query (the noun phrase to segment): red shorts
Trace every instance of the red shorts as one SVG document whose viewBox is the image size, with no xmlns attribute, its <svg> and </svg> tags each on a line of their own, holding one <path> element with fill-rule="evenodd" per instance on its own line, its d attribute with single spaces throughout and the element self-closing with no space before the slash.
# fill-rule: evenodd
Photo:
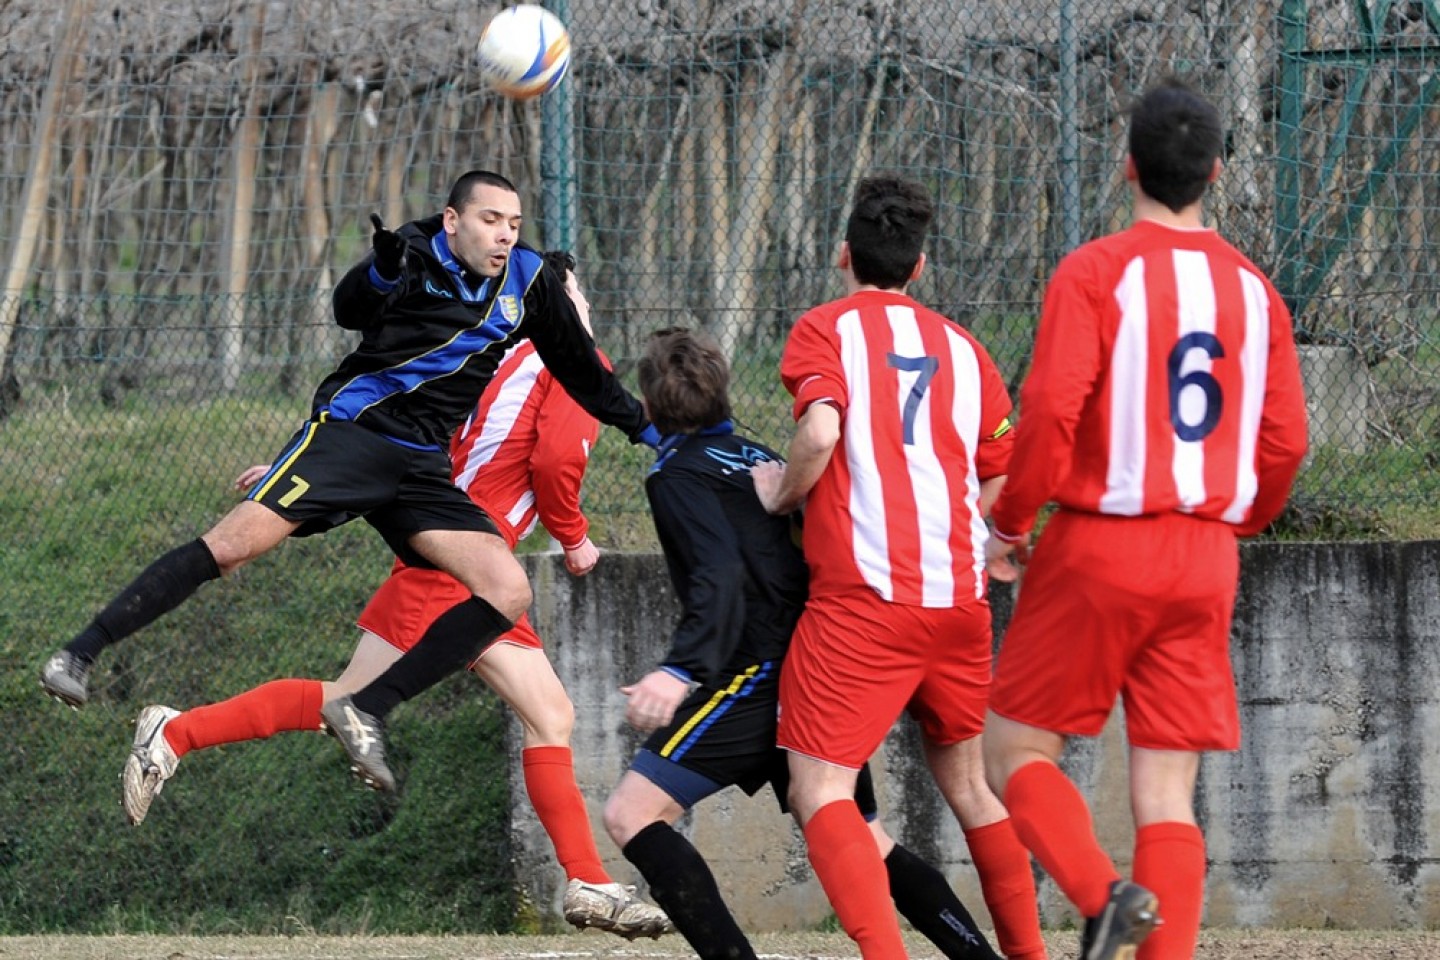
<svg viewBox="0 0 1440 960">
<path fill-rule="evenodd" d="M 451 575 L 439 570 L 406 566 L 397 560 L 390 575 L 372 597 L 356 621 L 360 628 L 374 634 L 402 651 L 407 651 L 414 646 L 437 618 L 451 608 L 471 597 L 471 592 Z M 490 644 L 507 643 L 542 650 L 541 640 L 529 622 L 528 613 L 522 616 L 511 629 Z M 516 540 L 513 530 L 502 518 L 496 516 L 495 521 L 501 535 L 513 550 Z"/>
<path fill-rule="evenodd" d="M 1156 750 L 1233 750 L 1239 747 L 1239 719 L 1228 645 L 1238 578 L 1238 546 L 1229 525 L 1178 514 L 1125 518 L 1061 511 L 1047 525 L 1026 571 L 998 659 L 990 706 L 997 715 L 1037 728 L 1068 735 L 1098 736 L 1118 696 L 1122 697 L 1130 745 Z"/>
<path fill-rule="evenodd" d="M 779 747 L 842 767 L 858 769 L 874 754 L 901 713 L 907 711 L 918 721 L 927 739 L 942 746 L 960 742 L 981 733 L 991 672 L 992 641 L 990 608 L 983 600 L 960 608 L 928 608 L 886 602 L 869 591 L 810 598 L 798 623 L 781 673 L 778 742 Z"/>
</svg>

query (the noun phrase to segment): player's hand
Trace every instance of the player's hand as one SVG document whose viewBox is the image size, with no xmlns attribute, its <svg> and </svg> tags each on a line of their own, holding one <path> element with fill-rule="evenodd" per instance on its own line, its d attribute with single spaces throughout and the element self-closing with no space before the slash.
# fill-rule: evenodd
<svg viewBox="0 0 1440 960">
<path fill-rule="evenodd" d="M 689 684 L 664 670 L 654 670 L 635 684 L 620 687 L 620 692 L 628 698 L 625 717 L 627 722 L 638 730 L 648 733 L 670 723 L 677 709 L 688 692 Z"/>
<path fill-rule="evenodd" d="M 985 543 L 985 559 L 986 571 L 992 579 L 1002 582 L 1013 582 L 1019 579 L 1022 567 L 1029 561 L 1029 550 L 1030 536 L 1027 532 L 1018 542 L 1007 542 L 992 534 Z"/>
<path fill-rule="evenodd" d="M 234 479 L 234 489 L 241 491 L 246 491 L 262 478 L 270 469 L 272 465 L 268 463 L 250 466 Z"/>
<path fill-rule="evenodd" d="M 576 547 L 564 549 L 564 558 L 566 567 L 569 573 L 577 577 L 584 576 L 593 570 L 599 558 L 599 550 L 587 536 Z"/>
<path fill-rule="evenodd" d="M 379 276 L 388 281 L 398 280 L 402 276 L 406 261 L 407 243 L 399 234 L 386 228 L 379 214 L 371 213 L 370 220 L 374 227 L 372 246 L 374 253 L 374 266 Z"/>
<path fill-rule="evenodd" d="M 775 507 L 779 501 L 779 496 L 785 475 L 786 466 L 783 462 L 771 460 L 753 464 L 750 470 L 755 492 L 763 507 L 770 513 L 778 513 Z"/>
</svg>

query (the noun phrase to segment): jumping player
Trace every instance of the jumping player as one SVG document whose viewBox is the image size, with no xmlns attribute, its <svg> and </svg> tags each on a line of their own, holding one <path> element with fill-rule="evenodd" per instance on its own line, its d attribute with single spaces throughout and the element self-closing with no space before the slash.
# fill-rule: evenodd
<svg viewBox="0 0 1440 960">
<path fill-rule="evenodd" d="M 1061 261 L 1049 284 L 1021 404 L 1023 420 L 1005 488 L 995 505 L 987 555 L 995 577 L 1014 578 L 1011 555 L 1024 562 L 1037 511 L 1049 500 L 1059 504 L 1033 556 L 998 662 L 984 738 L 989 778 L 1012 812 L 1018 834 L 1084 918 L 1083 960 L 1138 956 L 1143 960 L 1189 960 L 1194 952 L 1203 903 L 1206 851 L 1192 806 L 1201 751 L 1237 749 L 1240 728 L 1227 642 L 1239 571 L 1236 537 L 1258 533 L 1280 512 L 1306 448 L 1305 407 L 1288 309 L 1263 273 L 1202 222 L 1202 194 L 1220 173 L 1224 134 L 1217 110 L 1198 94 L 1172 80 L 1148 92 L 1132 110 L 1125 175 L 1132 188 L 1134 222 L 1128 229 L 1085 245 Z M 1097 841 L 1085 799 L 1056 764 L 1067 737 L 1099 735 L 1118 694 L 1124 698 L 1132 809 L 1136 827 L 1132 881 L 1124 879 Z"/>
<path fill-rule="evenodd" d="M 553 380 L 529 342 L 521 342 L 505 356 L 473 412 L 450 445 L 455 481 L 491 517 L 511 549 L 540 523 L 561 543 L 569 572 L 580 577 L 590 572 L 598 559 L 579 500 L 581 483 L 599 427 Z M 461 583 L 441 571 L 398 563 L 360 616 L 361 637 L 346 669 L 335 682 L 295 679 L 272 681 L 226 701 L 180 713 L 162 705 L 146 706 L 137 719 L 135 741 L 122 775 L 124 808 L 132 824 L 142 823 L 154 799 L 188 752 L 288 731 L 321 729 L 320 704 L 361 688 L 413 646 L 435 618 L 468 595 Z M 523 724 L 522 763 L 527 793 L 569 879 L 562 908 L 567 920 L 578 927 L 595 926 L 627 936 L 658 935 L 672 930 L 663 913 L 611 878 L 602 866 L 575 778 L 570 746 L 574 709 L 525 614 L 514 627 L 484 650 L 469 668 L 513 708 Z M 590 331 L 588 304 L 573 274 L 574 259 L 566 253 L 547 253 L 547 264 L 561 274 L 582 324 Z M 248 489 L 269 467 L 257 467 L 241 475 L 236 486 Z"/>
<path fill-rule="evenodd" d="M 1003 953 L 1012 960 L 1045 956 L 1029 859 L 1016 837 L 1005 809 L 985 783 L 980 744 L 991 663 L 991 622 L 983 574 L 984 510 L 1003 481 L 1011 444 L 1008 395 L 991 359 L 969 333 L 913 300 L 904 291 L 926 266 L 922 248 L 934 210 L 924 188 L 910 180 L 879 176 L 859 183 L 838 260 L 849 293 L 802 315 L 791 332 L 780 367 L 798 422 L 787 465 L 759 464 L 751 471 L 756 492 L 770 513 L 787 514 L 805 503 L 804 553 L 810 569 L 809 595 L 781 675 L 778 744 L 789 752 L 790 804 L 804 828 L 810 860 L 846 932 L 857 941 L 866 960 L 905 956 L 875 844 L 853 799 L 858 771 L 879 746 L 902 711 L 908 710 L 921 726 L 929 769 L 964 831 Z"/>
<path fill-rule="evenodd" d="M 563 287 L 563 277 L 544 268 L 540 254 L 517 240 L 522 213 L 516 187 L 499 174 L 473 170 L 456 180 L 442 214 L 389 231 L 374 217 L 373 251 L 338 283 L 333 302 L 337 324 L 361 332 L 361 344 L 319 385 L 309 419 L 249 495 L 203 536 L 170 552 L 148 567 L 43 667 L 40 681 L 47 693 L 77 708 L 88 700 L 89 674 L 100 652 L 177 606 L 204 584 L 268 552 L 290 536 L 316 534 L 362 515 L 406 565 L 442 569 L 464 584 L 469 594 L 435 619 L 417 644 L 363 690 L 324 705 L 326 722 L 367 782 L 386 790 L 395 784 L 384 758 L 383 719 L 390 709 L 466 666 L 529 608 L 529 581 L 493 521 L 452 482 L 447 445 L 478 399 L 509 346 L 528 338 L 553 376 L 592 416 L 623 429 L 636 442 L 652 436 L 639 405 L 602 364 Z"/>
<path fill-rule="evenodd" d="M 789 519 L 769 516 L 755 497 L 749 475 L 752 465 L 779 459 L 768 447 L 733 432 L 727 389 L 729 373 L 723 352 L 710 336 L 680 330 L 666 330 L 652 336 L 639 363 L 640 387 L 648 415 L 666 437 L 645 484 L 659 538 L 682 611 L 662 666 L 627 688 L 627 721 L 651 734 L 605 805 L 605 824 L 612 838 L 650 883 L 651 892 L 703 960 L 754 960 L 755 953 L 726 906 L 704 857 L 672 826 L 689 807 L 733 784 L 752 794 L 769 782 L 784 808 L 788 777 L 783 753 L 774 746 L 779 670 L 806 595 L 808 574 Z M 890 838 L 879 824 L 867 766 L 859 779 L 857 804 L 870 822 L 897 907 L 953 960 L 999 960 L 941 874 Z"/>
</svg>

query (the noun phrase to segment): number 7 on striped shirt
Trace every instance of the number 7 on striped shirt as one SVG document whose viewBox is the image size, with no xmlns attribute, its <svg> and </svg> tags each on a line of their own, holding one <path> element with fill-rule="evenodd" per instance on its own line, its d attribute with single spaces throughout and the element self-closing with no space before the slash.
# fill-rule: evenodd
<svg viewBox="0 0 1440 960">
<path fill-rule="evenodd" d="M 932 355 L 916 357 L 902 356 L 887 352 L 887 366 L 900 371 L 917 373 L 918 375 L 908 394 L 903 411 L 903 444 L 914 445 L 914 424 L 923 396 L 939 367 L 938 358 Z"/>
</svg>

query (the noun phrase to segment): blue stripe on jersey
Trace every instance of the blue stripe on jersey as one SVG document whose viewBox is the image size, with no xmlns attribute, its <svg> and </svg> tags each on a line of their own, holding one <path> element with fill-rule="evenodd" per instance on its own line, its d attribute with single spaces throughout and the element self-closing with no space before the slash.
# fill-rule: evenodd
<svg viewBox="0 0 1440 960">
<path fill-rule="evenodd" d="M 481 323 L 461 332 L 439 347 L 387 369 L 357 376 L 337 390 L 324 409 L 335 420 L 356 420 L 367 409 L 393 396 L 411 392 L 434 380 L 457 373 L 472 357 L 510 338 L 523 319 L 525 293 L 539 273 L 543 262 L 539 254 L 523 249 L 514 249 L 508 259 L 504 274 L 499 278 L 500 288 Z M 509 314 L 503 307 L 507 304 L 514 305 Z"/>
<path fill-rule="evenodd" d="M 739 700 L 752 695 L 757 684 L 769 676 L 775 666 L 771 660 L 760 663 L 755 673 L 748 677 L 740 687 L 732 693 L 726 692 L 718 704 L 713 702 L 705 712 L 703 720 L 692 728 L 688 735 L 672 748 L 667 746 L 662 755 L 671 760 L 679 760 L 703 735 L 706 730 L 723 716 Z"/>
</svg>

